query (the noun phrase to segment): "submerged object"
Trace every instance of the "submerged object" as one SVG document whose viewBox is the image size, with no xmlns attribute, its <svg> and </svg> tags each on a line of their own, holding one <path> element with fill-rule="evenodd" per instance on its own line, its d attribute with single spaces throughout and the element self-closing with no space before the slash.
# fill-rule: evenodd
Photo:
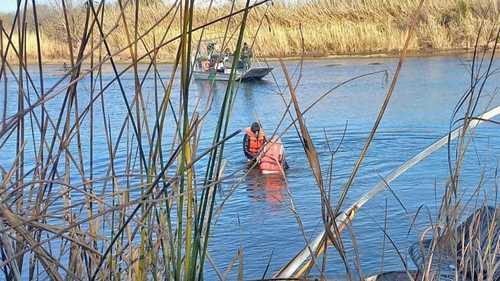
<svg viewBox="0 0 500 281">
<path fill-rule="evenodd" d="M 418 280 L 417 276 L 418 278 L 417 272 L 413 271 L 408 272 L 402 271 L 392 271 L 388 272 L 385 272 L 371 276 L 366 278 L 365 281 L 407 281 Z"/>
<path fill-rule="evenodd" d="M 283 173 L 285 166 L 285 161 L 284 148 L 280 138 L 275 136 L 267 143 L 266 143 L 263 149 L 262 155 L 259 162 L 259 167 L 260 171 L 264 174 L 279 174 Z"/>
<path fill-rule="evenodd" d="M 418 271 L 399 271 L 385 272 L 368 277 L 364 281 L 399 281 L 422 280 L 418 277 L 428 274 L 432 280 L 447 281 L 462 280 L 466 281 L 479 280 L 500 280 L 500 249 L 500 208 L 495 208 L 491 206 L 484 206 L 474 211 L 463 223 L 456 228 L 451 236 L 445 235 L 416 242 L 409 249 L 409 254 L 412 260 L 418 268 Z"/>
<path fill-rule="evenodd" d="M 483 206 L 475 211 L 461 224 L 455 229 L 455 233 L 427 239 L 415 243 L 409 248 L 409 253 L 412 260 L 422 273 L 426 269 L 439 280 L 447 281 L 460 280 L 500 280 L 500 269 L 498 265 L 500 261 L 500 208 L 495 208 L 491 206 Z"/>
</svg>

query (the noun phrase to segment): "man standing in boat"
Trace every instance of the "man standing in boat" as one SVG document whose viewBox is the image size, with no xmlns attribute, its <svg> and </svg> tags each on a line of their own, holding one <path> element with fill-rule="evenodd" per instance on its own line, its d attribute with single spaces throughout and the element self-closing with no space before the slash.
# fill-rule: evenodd
<svg viewBox="0 0 500 281">
<path fill-rule="evenodd" d="M 251 66 L 251 60 L 253 56 L 253 54 L 252 50 L 245 41 L 243 45 L 241 57 L 244 64 L 245 69 L 249 69 Z"/>
<path fill-rule="evenodd" d="M 243 147 L 244 153 L 248 160 L 255 161 L 259 153 L 266 141 L 266 137 L 264 132 L 260 127 L 259 123 L 255 122 L 250 127 L 246 129 L 245 134 L 243 140 Z"/>
</svg>

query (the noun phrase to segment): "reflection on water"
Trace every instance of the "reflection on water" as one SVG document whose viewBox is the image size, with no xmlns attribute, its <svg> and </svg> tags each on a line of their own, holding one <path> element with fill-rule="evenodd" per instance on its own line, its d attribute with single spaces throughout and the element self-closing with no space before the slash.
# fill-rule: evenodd
<svg viewBox="0 0 500 281">
<path fill-rule="evenodd" d="M 245 182 L 249 196 L 252 199 L 258 201 L 265 201 L 272 206 L 280 206 L 282 202 L 286 199 L 286 187 L 287 189 L 286 181 L 281 174 L 271 174 L 263 175 L 259 170 L 255 168 L 248 172 L 248 174 L 245 179 Z"/>
</svg>

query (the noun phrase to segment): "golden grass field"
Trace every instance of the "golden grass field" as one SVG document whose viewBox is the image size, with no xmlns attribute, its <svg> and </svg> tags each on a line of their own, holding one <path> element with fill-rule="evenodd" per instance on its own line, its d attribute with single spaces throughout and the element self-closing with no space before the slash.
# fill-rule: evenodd
<svg viewBox="0 0 500 281">
<path fill-rule="evenodd" d="M 350 1 L 318 0 L 311 1 L 299 0 L 283 2 L 279 0 L 270 5 L 261 6 L 251 12 L 247 27 L 246 41 L 254 42 L 254 52 L 259 57 L 288 57 L 304 55 L 310 56 L 384 54 L 398 51 L 407 29 L 408 19 L 415 9 L 418 0 L 354 0 Z M 414 53 L 454 50 L 466 51 L 473 48 L 477 32 L 481 25 L 488 31 L 499 21 L 500 7 L 500 0 L 427 0 L 421 14 L 422 23 L 418 28 L 409 50 Z M 43 57 L 45 61 L 67 61 L 69 57 L 67 38 L 61 7 L 45 7 L 39 11 Z M 112 32 L 109 42 L 112 50 L 119 50 L 127 45 L 123 22 L 120 18 L 121 11 L 117 4 L 112 4 L 106 7 L 104 32 L 108 31 L 115 27 L 119 32 Z M 138 35 L 144 32 L 167 14 L 171 7 L 160 1 L 151 1 L 141 6 L 139 13 L 139 25 Z M 231 5 L 214 5 L 209 12 L 207 4 L 203 2 L 195 12 L 195 27 L 225 14 L 231 9 Z M 179 12 L 172 11 L 144 40 L 139 51 L 139 55 L 160 41 L 173 17 L 178 17 Z M 70 10 L 70 22 L 73 40 L 78 43 L 85 12 L 83 8 L 75 5 Z M 212 26 L 205 31 L 204 38 L 217 40 L 224 37 L 227 21 Z M 29 60 L 36 60 L 36 37 L 33 29 L 27 36 L 27 56 Z M 176 44 L 169 44 L 159 50 L 158 59 L 164 61 L 172 60 L 176 53 Z M 134 23 L 134 11 L 129 7 L 124 7 L 127 21 L 131 27 Z M 233 19 L 229 24 L 228 36 L 234 35 L 238 25 L 237 20 Z M 179 33 L 179 28 L 174 24 L 166 37 L 167 41 Z M 3 15 L 4 26 L 8 32 L 12 16 Z M 119 54 L 116 58 L 129 59 L 131 53 L 127 50 Z M 238 2 L 234 8 L 239 9 L 244 4 Z M 302 50 L 301 36 L 304 42 Z M 487 36 L 488 32 L 482 32 Z"/>
</svg>

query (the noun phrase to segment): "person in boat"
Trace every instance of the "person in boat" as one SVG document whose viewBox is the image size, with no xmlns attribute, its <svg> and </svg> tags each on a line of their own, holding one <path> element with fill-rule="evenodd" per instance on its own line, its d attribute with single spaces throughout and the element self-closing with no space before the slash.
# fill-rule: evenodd
<svg viewBox="0 0 500 281">
<path fill-rule="evenodd" d="M 226 62 L 232 54 L 231 50 L 228 48 L 226 48 L 224 52 L 224 61 Z"/>
<path fill-rule="evenodd" d="M 245 69 L 249 69 L 251 66 L 251 60 L 253 56 L 253 54 L 252 50 L 248 45 L 246 42 L 244 42 L 242 50 L 241 56 Z"/>
<path fill-rule="evenodd" d="M 266 141 L 266 137 L 264 132 L 261 128 L 258 122 L 254 122 L 250 127 L 246 129 L 245 134 L 243 140 L 243 149 L 244 153 L 248 160 L 253 161 L 257 160 L 257 157 L 260 152 Z"/>
<path fill-rule="evenodd" d="M 209 60 L 211 60 L 213 54 L 215 50 L 215 43 L 211 42 L 209 44 L 208 42 L 207 49 L 207 55 Z"/>
<path fill-rule="evenodd" d="M 262 174 L 280 174 L 284 172 L 288 167 L 285 157 L 284 147 L 281 140 L 278 136 L 273 136 L 270 141 L 265 144 L 260 155 L 259 160 L 259 168 Z"/>
<path fill-rule="evenodd" d="M 225 69 L 223 61 L 218 61 L 215 65 L 215 67 L 216 71 L 220 73 L 224 73 L 224 69 Z"/>
<path fill-rule="evenodd" d="M 223 61 L 224 66 L 227 70 L 227 68 L 231 68 L 233 60 L 232 59 L 232 53 L 229 48 L 226 48 L 224 52 L 224 56 Z"/>
</svg>

